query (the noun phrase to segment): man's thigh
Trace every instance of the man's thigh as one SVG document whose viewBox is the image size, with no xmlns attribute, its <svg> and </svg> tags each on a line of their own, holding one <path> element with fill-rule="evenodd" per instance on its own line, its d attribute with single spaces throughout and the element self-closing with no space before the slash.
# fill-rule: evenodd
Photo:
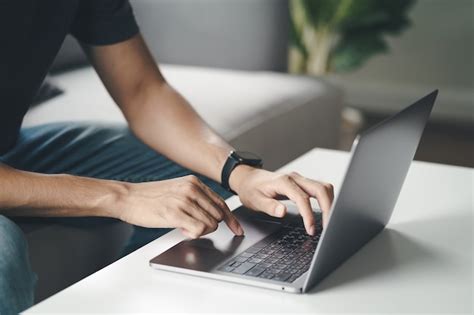
<svg viewBox="0 0 474 315">
<path fill-rule="evenodd" d="M 13 222 L 4 216 L 0 215 L 0 314 L 16 314 L 33 305 L 34 290 L 36 281 L 36 275 L 32 272 L 28 255 L 27 243 L 22 232 Z"/>
</svg>

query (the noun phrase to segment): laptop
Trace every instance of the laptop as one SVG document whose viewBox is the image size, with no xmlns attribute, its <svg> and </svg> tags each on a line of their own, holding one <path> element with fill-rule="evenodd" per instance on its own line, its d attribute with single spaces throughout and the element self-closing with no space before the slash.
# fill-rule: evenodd
<svg viewBox="0 0 474 315">
<path fill-rule="evenodd" d="M 248 209 L 242 206 L 233 212 L 244 228 L 245 236 L 235 236 L 227 229 L 219 228 L 214 232 L 202 238 L 182 241 L 154 258 L 150 262 L 151 267 L 162 270 L 288 292 L 303 293 L 311 289 L 384 229 L 391 216 L 405 178 L 438 93 L 436 89 L 410 106 L 359 135 L 353 143 L 350 161 L 336 199 L 334 200 L 326 228 L 322 230 L 321 212 L 316 209 L 314 214 L 319 225 L 318 233 L 314 236 L 306 234 L 301 218 L 297 213 L 296 207 L 290 202 L 288 215 L 281 219 Z"/>
</svg>

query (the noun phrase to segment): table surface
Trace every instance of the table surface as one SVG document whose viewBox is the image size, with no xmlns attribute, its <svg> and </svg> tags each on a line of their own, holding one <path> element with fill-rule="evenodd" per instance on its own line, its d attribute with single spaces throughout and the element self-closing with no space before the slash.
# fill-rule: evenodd
<svg viewBox="0 0 474 315">
<path fill-rule="evenodd" d="M 411 167 L 390 222 L 386 229 L 334 272 L 308 294 L 298 295 L 155 270 L 149 267 L 147 261 L 185 238 L 177 231 L 171 232 L 29 309 L 26 313 L 51 313 L 92 312 L 96 313 L 141 312 L 304 312 L 318 313 L 337 312 L 397 312 L 417 312 L 472 313 L 473 291 L 472 227 L 473 223 L 473 169 L 414 161 Z M 349 153 L 322 149 L 314 149 L 284 167 L 285 171 L 295 170 L 309 177 L 332 182 L 336 187 L 340 187 L 349 158 Z M 228 200 L 228 205 L 234 208 L 239 205 L 238 199 L 234 197 Z"/>
</svg>

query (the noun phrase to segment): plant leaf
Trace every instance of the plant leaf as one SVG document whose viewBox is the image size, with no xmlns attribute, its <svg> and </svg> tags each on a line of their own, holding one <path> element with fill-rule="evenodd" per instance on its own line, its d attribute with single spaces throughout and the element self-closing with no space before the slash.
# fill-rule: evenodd
<svg viewBox="0 0 474 315">
<path fill-rule="evenodd" d="M 290 21 L 289 38 L 290 47 L 292 47 L 296 49 L 306 58 L 308 54 L 307 50 L 304 44 L 302 39 L 302 35 L 303 29 L 305 24 L 308 23 L 302 2 L 304 0 L 291 0 L 289 4 L 290 6 L 290 11 L 291 17 Z"/>
<path fill-rule="evenodd" d="M 398 34 L 410 25 L 410 21 L 407 15 L 408 10 L 416 0 L 291 0 L 293 4 L 298 4 L 298 14 L 292 14 L 292 18 L 299 15 L 299 20 L 292 23 L 292 38 L 291 45 L 301 51 L 304 56 L 308 56 L 313 49 L 319 49 L 315 46 L 307 47 L 304 41 L 300 30 L 305 26 L 314 28 L 316 33 L 322 30 L 337 34 L 338 40 L 335 47 L 331 50 L 328 68 L 333 71 L 347 71 L 352 70 L 361 65 L 374 54 L 386 52 L 388 48 L 384 38 L 385 34 Z"/>
<path fill-rule="evenodd" d="M 362 33 L 363 34 L 351 34 L 342 38 L 332 52 L 331 55 L 329 69 L 335 72 L 343 72 L 352 70 L 363 64 L 367 59 L 376 54 L 386 52 L 388 49 L 387 45 L 383 38 L 373 33 L 366 34 Z"/>
</svg>

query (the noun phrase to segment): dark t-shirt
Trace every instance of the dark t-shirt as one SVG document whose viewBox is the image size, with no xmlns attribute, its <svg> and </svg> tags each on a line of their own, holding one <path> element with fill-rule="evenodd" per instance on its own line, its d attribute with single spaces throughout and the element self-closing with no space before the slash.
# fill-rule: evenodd
<svg viewBox="0 0 474 315">
<path fill-rule="evenodd" d="M 15 144 L 23 118 L 55 57 L 66 35 L 70 33 L 83 43 L 90 45 L 104 45 L 116 43 L 130 38 L 139 32 L 128 0 L 0 0 L 0 155 L 4 154 Z"/>
</svg>

